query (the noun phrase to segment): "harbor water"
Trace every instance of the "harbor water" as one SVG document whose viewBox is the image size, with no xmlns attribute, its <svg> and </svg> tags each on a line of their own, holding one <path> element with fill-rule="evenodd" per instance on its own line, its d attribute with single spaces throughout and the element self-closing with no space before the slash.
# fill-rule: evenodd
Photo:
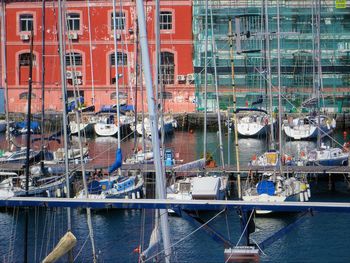
<svg viewBox="0 0 350 263">
<path fill-rule="evenodd" d="M 345 213 L 316 213 L 309 216 L 298 226 L 263 251 L 261 262 L 349 262 L 350 215 Z M 93 210 L 92 219 L 95 239 L 99 262 L 138 262 L 137 248 L 147 246 L 152 228 L 153 216 L 152 211 L 132 210 Z M 170 216 L 169 220 L 172 244 L 177 244 L 173 247 L 174 255 L 173 262 L 224 262 L 223 246 L 215 241 L 204 231 L 194 231 L 198 228 L 182 217 Z M 29 242 L 28 246 L 29 262 L 40 262 L 52 249 L 67 229 L 66 209 L 60 208 L 51 209 L 33 208 L 29 210 Z M 24 247 L 24 210 L 8 208 L 0 210 L 0 262 L 23 262 Z M 165 146 L 173 149 L 178 160 L 185 162 L 191 161 L 201 157 L 203 149 L 203 131 L 185 129 L 178 131 L 172 136 L 165 140 Z M 73 252 L 74 262 L 92 262 L 91 247 L 86 219 L 86 212 L 82 209 L 72 209 L 72 231 L 78 240 Z M 210 212 L 200 214 L 204 219 L 208 220 L 215 217 L 211 224 L 216 230 L 236 244 L 241 235 L 241 227 L 238 214 L 235 210 Z M 346 178 L 337 180 L 333 191 L 328 190 L 328 178 L 313 180 L 311 188 L 313 201 L 350 202 L 350 193 Z M 259 243 L 281 228 L 289 223 L 298 215 L 289 213 L 255 218 L 256 230 L 251 236 L 251 241 Z M 114 161 L 117 142 L 115 138 L 87 138 L 86 142 L 89 146 L 91 161 L 97 164 L 109 164 Z M 258 154 L 264 152 L 268 146 L 265 138 L 259 139 L 239 139 L 240 159 L 242 164 L 248 162 L 253 154 Z M 208 131 L 207 147 L 219 165 L 219 141 L 216 131 Z M 284 141 L 285 150 L 295 154 L 297 148 L 314 147 L 314 142 Z M 230 141 L 231 153 L 230 163 L 235 164 L 233 132 L 228 139 L 227 130 L 223 136 L 225 161 L 227 164 L 228 149 L 227 145 Z M 131 136 L 122 142 L 123 158 L 131 153 L 134 146 L 134 140 Z M 343 143 L 343 131 L 337 131 L 334 138 Z M 17 144 L 21 143 L 25 136 L 16 138 Z M 58 147 L 57 142 L 53 142 L 49 147 Z M 4 140 L 2 136 L 0 146 L 4 147 Z M 59 262 L 67 262 L 67 256 Z M 162 261 L 162 255 L 156 257 Z M 160 244 L 159 251 L 163 250 Z"/>
</svg>

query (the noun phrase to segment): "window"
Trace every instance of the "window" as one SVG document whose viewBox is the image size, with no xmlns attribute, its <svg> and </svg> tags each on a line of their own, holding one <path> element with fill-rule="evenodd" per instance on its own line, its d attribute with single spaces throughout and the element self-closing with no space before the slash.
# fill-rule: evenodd
<svg viewBox="0 0 350 263">
<path fill-rule="evenodd" d="M 161 52 L 161 68 L 160 66 L 162 82 L 164 84 L 174 84 L 174 71 L 175 67 L 174 62 L 174 54 L 169 52 Z"/>
<path fill-rule="evenodd" d="M 30 53 L 23 53 L 19 55 L 19 65 L 22 66 L 30 66 Z M 35 60 L 36 58 L 34 54 L 32 55 L 33 65 L 35 64 Z"/>
<path fill-rule="evenodd" d="M 29 31 L 33 30 L 33 15 L 31 14 L 23 14 L 21 15 L 20 16 L 20 30 L 21 32 L 25 31 Z"/>
<path fill-rule="evenodd" d="M 79 31 L 80 29 L 80 14 L 76 13 L 70 13 L 68 14 L 67 15 L 67 22 L 68 30 L 73 31 Z"/>
<path fill-rule="evenodd" d="M 128 94 L 124 92 L 119 92 L 119 100 L 123 100 L 128 99 Z M 116 97 L 116 92 L 112 92 L 110 96 L 111 101 L 112 100 L 115 100 L 117 96 Z"/>
<path fill-rule="evenodd" d="M 117 30 L 121 30 L 125 29 L 125 13 L 123 12 L 116 12 L 115 21 L 115 25 L 114 22 L 114 13 L 111 14 L 111 30 L 114 30 L 116 28 Z"/>
<path fill-rule="evenodd" d="M 66 66 L 82 66 L 82 55 L 80 53 L 70 52 L 72 53 L 67 53 L 66 56 Z"/>
<path fill-rule="evenodd" d="M 168 11 L 161 11 L 160 14 L 160 30 L 171 30 L 172 28 L 172 12 Z"/>
<path fill-rule="evenodd" d="M 123 65 L 127 65 L 127 55 L 126 53 L 118 52 L 117 53 L 117 64 L 118 66 Z M 115 66 L 115 53 L 112 53 L 110 56 L 110 64 L 111 66 Z"/>
<path fill-rule="evenodd" d="M 28 92 L 24 92 L 19 94 L 19 99 L 22 100 L 28 100 L 29 94 Z M 31 99 L 35 99 L 36 97 L 36 96 L 33 92 L 31 95 Z"/>
</svg>

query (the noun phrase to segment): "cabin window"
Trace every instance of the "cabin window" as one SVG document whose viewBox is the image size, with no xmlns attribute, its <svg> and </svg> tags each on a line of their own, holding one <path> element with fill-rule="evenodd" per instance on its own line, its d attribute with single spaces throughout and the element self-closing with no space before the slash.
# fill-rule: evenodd
<svg viewBox="0 0 350 263">
<path fill-rule="evenodd" d="M 123 65 L 127 65 L 127 55 L 126 53 L 118 52 L 117 53 L 117 64 L 118 66 Z M 115 53 L 112 53 L 110 56 L 110 64 L 111 66 L 115 66 Z"/>
<path fill-rule="evenodd" d="M 117 29 L 118 30 L 124 30 L 125 28 L 125 13 L 123 12 L 116 12 L 114 17 L 114 14 L 113 12 L 111 15 L 111 30 Z M 114 19 L 115 18 L 115 22 L 114 24 Z"/>
<path fill-rule="evenodd" d="M 174 54 L 170 52 L 161 52 L 161 68 L 160 66 L 161 72 L 161 82 L 164 84 L 174 84 L 174 72 L 175 68 L 174 61 Z"/>
<path fill-rule="evenodd" d="M 31 14 L 21 14 L 20 17 L 20 30 L 21 32 L 26 31 L 32 31 L 33 29 L 33 15 Z"/>
<path fill-rule="evenodd" d="M 73 31 L 79 31 L 80 29 L 80 14 L 78 13 L 70 13 L 68 14 L 67 15 L 67 22 L 68 30 Z"/>
<path fill-rule="evenodd" d="M 160 30 L 172 30 L 172 12 L 168 11 L 162 11 L 161 10 L 159 19 L 160 25 Z"/>
<path fill-rule="evenodd" d="M 66 56 L 66 66 L 82 66 L 82 55 L 80 53 L 72 52 L 71 53 L 67 53 Z"/>
<path fill-rule="evenodd" d="M 30 66 L 30 53 L 23 53 L 19 55 L 19 65 L 22 66 Z M 34 54 L 32 54 L 33 65 L 35 65 L 35 60 L 36 58 Z"/>
<path fill-rule="evenodd" d="M 29 93 L 28 92 L 24 92 L 19 94 L 19 99 L 22 100 L 28 100 L 29 96 Z M 33 92 L 31 95 L 31 99 L 35 99 L 36 97 L 36 96 Z"/>
</svg>

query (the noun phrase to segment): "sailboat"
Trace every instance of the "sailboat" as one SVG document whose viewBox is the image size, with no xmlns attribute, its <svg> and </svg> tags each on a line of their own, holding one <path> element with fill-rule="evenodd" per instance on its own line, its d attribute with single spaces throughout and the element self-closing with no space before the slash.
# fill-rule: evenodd
<svg viewBox="0 0 350 263">
<path fill-rule="evenodd" d="M 278 49 L 277 53 L 278 67 L 279 115 L 279 151 L 273 149 L 254 159 L 255 164 L 262 166 L 270 165 L 276 168 L 272 173 L 263 173 L 257 183 L 253 178 L 252 174 L 248 175 L 246 186 L 243 192 L 242 197 L 244 201 L 265 202 L 282 202 L 291 200 L 296 201 L 308 201 L 311 195 L 309 185 L 306 176 L 303 176 L 299 178 L 295 176 L 289 177 L 285 177 L 283 171 L 283 167 L 281 163 L 282 145 L 281 127 L 282 111 L 281 89 L 280 52 L 280 26 L 279 7 L 279 3 L 277 0 L 277 45 Z M 265 5 L 265 17 L 266 29 L 268 29 L 268 4 L 266 0 Z M 257 213 L 269 213 L 272 211 L 267 211 L 257 211 Z M 293 161 L 288 158 L 283 158 L 288 161 Z"/>
<path fill-rule="evenodd" d="M 271 129 L 270 126 L 275 124 L 276 123 L 276 119 L 275 118 L 270 116 L 265 110 L 257 109 L 252 109 L 245 108 L 241 109 L 237 109 L 237 112 L 242 111 L 248 111 L 249 113 L 239 118 L 238 117 L 237 130 L 239 135 L 243 137 L 257 137 L 266 136 L 270 129 Z"/>
<path fill-rule="evenodd" d="M 320 132 L 322 136 L 331 134 L 336 127 L 336 123 L 335 119 L 324 115 L 316 116 L 318 115 L 309 115 L 304 117 L 297 117 L 295 118 L 291 117 L 286 121 L 284 121 L 283 125 L 283 129 L 287 137 L 291 138 L 295 140 L 301 140 L 316 139 Z"/>
<path fill-rule="evenodd" d="M 263 173 L 261 177 L 258 182 L 254 185 L 252 181 L 248 180 L 246 184 L 253 184 L 252 186 L 246 188 L 243 192 L 243 200 L 249 202 L 260 202 L 269 203 L 289 201 L 302 201 L 300 202 L 308 201 L 311 196 L 310 186 L 307 181 L 306 176 L 300 178 L 292 177 L 287 178 L 281 175 L 277 175 L 275 171 L 274 173 Z M 271 211 L 265 210 L 258 210 L 257 213 L 260 214 L 264 214 L 271 213 Z"/>
</svg>

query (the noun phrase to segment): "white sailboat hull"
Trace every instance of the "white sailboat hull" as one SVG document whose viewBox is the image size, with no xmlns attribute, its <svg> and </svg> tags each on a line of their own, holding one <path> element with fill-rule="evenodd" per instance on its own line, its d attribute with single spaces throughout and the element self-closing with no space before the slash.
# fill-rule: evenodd
<svg viewBox="0 0 350 263">
<path fill-rule="evenodd" d="M 115 124 L 97 123 L 94 126 L 95 133 L 99 136 L 115 136 L 118 132 L 118 128 Z"/>
</svg>

